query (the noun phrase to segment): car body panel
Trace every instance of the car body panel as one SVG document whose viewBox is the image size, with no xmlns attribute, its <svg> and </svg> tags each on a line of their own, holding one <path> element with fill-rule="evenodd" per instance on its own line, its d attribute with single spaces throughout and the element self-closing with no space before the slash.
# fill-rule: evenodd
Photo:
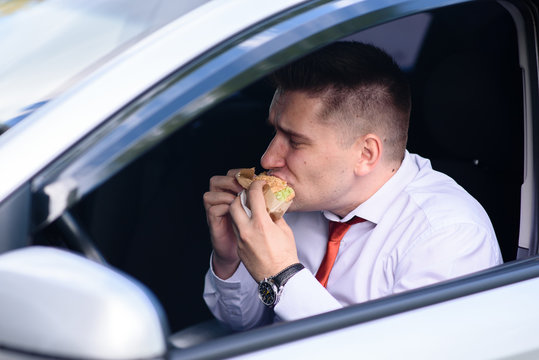
<svg viewBox="0 0 539 360">
<path fill-rule="evenodd" d="M 90 2 L 75 0 L 47 0 L 45 1 L 11 1 L 0 5 L 0 33 L 10 34 L 0 38 L 0 48 L 4 54 L 0 61 L 0 92 L 3 100 L 0 106 L 0 122 L 10 127 L 16 124 L 45 103 L 59 94 L 111 58 L 150 33 L 191 10 L 207 0 L 188 1 L 179 3 L 162 0 L 149 2 L 141 0 L 119 0 L 109 1 L 97 0 Z"/>
<path fill-rule="evenodd" d="M 539 280 L 537 278 L 434 305 L 384 318 L 367 323 L 346 328 L 241 356 L 232 358 L 237 359 L 252 359 L 301 358 L 306 350 L 311 354 L 310 358 L 319 359 L 334 357 L 341 359 L 365 358 L 388 359 L 505 359 L 531 359 L 539 357 L 539 345 L 536 340 L 536 334 L 539 329 L 539 315 L 528 310 L 535 306 L 535 300 L 539 291 Z M 521 295 L 519 299 L 515 298 L 514 293 Z"/>
<path fill-rule="evenodd" d="M 192 123 L 191 131 L 201 124 L 191 121 L 224 99 L 233 98 L 239 90 L 287 62 L 323 45 L 362 30 L 410 15 L 475 1 L 405 1 L 353 0 L 319 1 L 281 0 L 261 3 L 247 0 L 211 1 L 166 26 L 107 62 L 62 94 L 42 106 L 0 137 L 0 166 L 3 176 L 0 186 L 0 252 L 32 244 L 32 238 L 68 218 L 74 220 L 70 236 L 83 229 L 70 215 L 75 207 L 102 185 L 182 128 Z M 176 359 L 308 357 L 371 358 L 536 358 L 539 354 L 539 344 L 534 335 L 539 329 L 539 314 L 535 309 L 535 299 L 539 293 L 539 263 L 536 258 L 538 229 L 536 187 L 539 130 L 536 126 L 539 102 L 537 39 L 537 1 L 497 1 L 512 14 L 517 28 L 524 88 L 525 172 L 521 195 L 520 258 L 534 257 L 527 260 L 513 262 L 473 275 L 309 318 L 228 336 L 184 349 L 169 348 L 167 358 Z M 167 281 L 173 282 L 177 293 L 194 296 L 178 279 L 180 273 L 167 273 Z M 0 358 L 15 356 L 15 349 L 3 349 L 0 337 Z M 154 261 L 161 266 L 163 261 L 145 254 L 143 260 Z M 190 240 L 189 235 L 178 234 L 177 242 Z M 127 256 L 132 249 L 127 247 L 120 250 Z M 151 238 L 151 246 L 158 246 L 158 239 Z M 190 268 L 190 276 L 197 272 Z"/>
</svg>

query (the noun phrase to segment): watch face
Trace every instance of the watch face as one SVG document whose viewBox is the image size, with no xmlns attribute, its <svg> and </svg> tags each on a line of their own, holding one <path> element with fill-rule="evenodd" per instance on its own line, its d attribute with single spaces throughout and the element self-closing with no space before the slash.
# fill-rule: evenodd
<svg viewBox="0 0 539 360">
<path fill-rule="evenodd" d="M 261 300 L 265 305 L 270 306 L 274 305 L 276 298 L 277 293 L 275 285 L 267 281 L 261 281 L 258 288 L 259 290 L 259 296 Z"/>
</svg>

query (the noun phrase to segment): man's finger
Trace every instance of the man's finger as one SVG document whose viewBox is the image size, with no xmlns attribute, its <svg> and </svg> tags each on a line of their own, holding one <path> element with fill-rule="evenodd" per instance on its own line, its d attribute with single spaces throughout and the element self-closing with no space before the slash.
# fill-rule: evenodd
<svg viewBox="0 0 539 360">
<path fill-rule="evenodd" d="M 209 219 L 214 218 L 219 218 L 225 216 L 229 211 L 230 206 L 225 204 L 221 204 L 219 205 L 215 205 L 210 207 L 207 211 L 208 217 Z"/>
<path fill-rule="evenodd" d="M 232 203 L 230 206 L 229 211 L 233 221 L 240 230 L 243 227 L 247 226 L 250 220 L 250 218 L 247 214 L 241 203 L 240 197 L 238 196 Z"/>
<path fill-rule="evenodd" d="M 211 206 L 213 206 L 221 204 L 226 204 L 228 205 L 232 203 L 236 197 L 236 196 L 237 195 L 226 192 L 219 192 L 215 191 L 211 192 L 212 191 L 204 193 L 203 198 L 204 205 L 207 211 Z"/>
<path fill-rule="evenodd" d="M 227 172 L 227 176 L 234 177 L 242 170 L 240 169 L 231 169 Z"/>
<path fill-rule="evenodd" d="M 266 205 L 263 193 L 263 188 L 266 184 L 265 181 L 254 181 L 250 186 L 247 192 L 247 199 L 248 205 L 251 210 L 253 217 L 268 216 L 266 208 Z"/>
<path fill-rule="evenodd" d="M 273 222 L 286 233 L 292 236 L 293 236 L 293 232 L 292 230 L 284 219 L 283 217 L 282 217 L 278 219 Z"/>
<path fill-rule="evenodd" d="M 213 191 L 225 191 L 236 194 L 243 189 L 236 180 L 234 176 L 213 176 L 210 180 L 209 188 L 210 192 Z"/>
</svg>

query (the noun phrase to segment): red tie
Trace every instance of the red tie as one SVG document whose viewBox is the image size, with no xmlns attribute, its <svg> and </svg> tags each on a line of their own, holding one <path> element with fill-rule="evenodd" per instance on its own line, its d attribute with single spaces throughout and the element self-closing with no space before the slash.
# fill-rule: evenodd
<svg viewBox="0 0 539 360">
<path fill-rule="evenodd" d="M 355 217 L 345 223 L 330 221 L 329 224 L 329 239 L 326 253 L 316 274 L 316 279 L 325 287 L 327 287 L 328 278 L 339 250 L 340 243 L 342 239 L 351 226 L 351 225 L 365 221 L 365 219 L 357 217 Z"/>
</svg>

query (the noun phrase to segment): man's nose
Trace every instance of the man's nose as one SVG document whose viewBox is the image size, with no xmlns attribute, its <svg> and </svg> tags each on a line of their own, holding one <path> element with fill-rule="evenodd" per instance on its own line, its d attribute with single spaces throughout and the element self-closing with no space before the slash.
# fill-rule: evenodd
<svg viewBox="0 0 539 360">
<path fill-rule="evenodd" d="M 285 165 L 285 156 L 286 150 L 281 140 L 276 134 L 270 143 L 267 148 L 261 159 L 261 166 L 265 169 L 271 169 L 280 168 Z"/>
</svg>

